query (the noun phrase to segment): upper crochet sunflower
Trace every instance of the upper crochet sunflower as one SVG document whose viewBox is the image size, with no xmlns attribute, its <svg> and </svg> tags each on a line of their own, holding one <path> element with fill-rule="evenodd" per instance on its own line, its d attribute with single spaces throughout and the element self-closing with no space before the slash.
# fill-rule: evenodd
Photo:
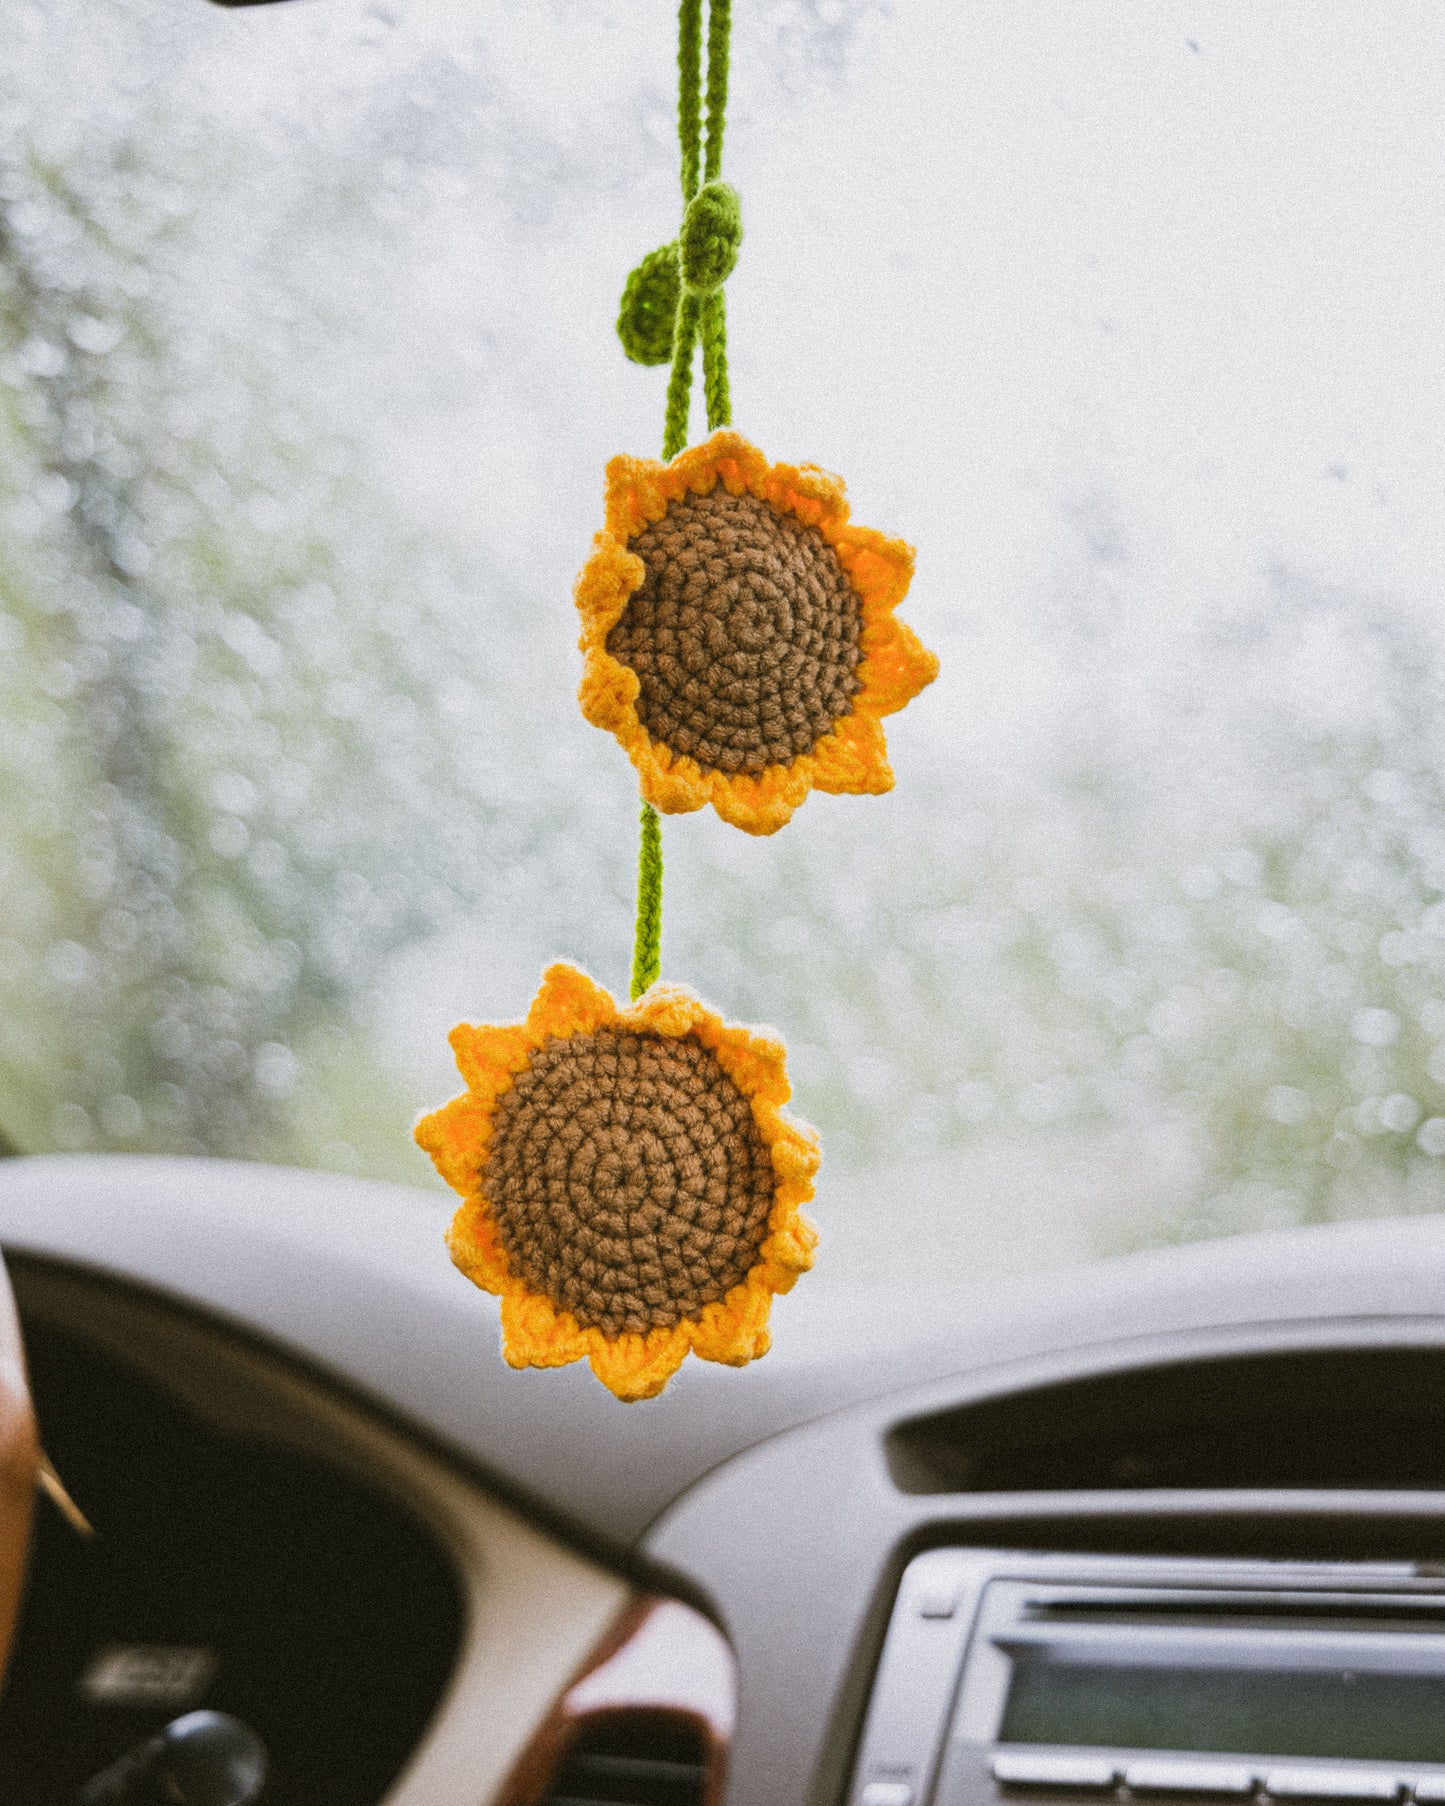
<svg viewBox="0 0 1445 1806">
<path fill-rule="evenodd" d="M 557 1366 L 587 1357 L 598 1379 L 625 1401 L 656 1395 L 692 1349 L 703 1358 L 740 1366 L 767 1351 L 770 1302 L 811 1265 L 817 1234 L 797 1207 L 811 1197 L 819 1156 L 814 1134 L 780 1111 L 789 1094 L 781 1043 L 724 1023 L 685 988 L 658 983 L 626 1010 L 577 968 L 561 962 L 549 968 L 523 1025 L 456 1028 L 450 1037 L 468 1091 L 418 1123 L 415 1137 L 463 1200 L 448 1235 L 453 1260 L 477 1285 L 500 1296 L 505 1358 L 514 1366 Z"/>
<path fill-rule="evenodd" d="M 724 819 L 750 833 L 767 834 L 784 825 L 812 787 L 835 793 L 882 793 L 893 785 L 880 718 L 901 708 L 937 674 L 938 660 L 893 613 L 909 587 L 914 555 L 905 542 L 850 523 L 843 482 L 814 466 L 775 465 L 733 431 L 721 431 L 669 462 L 618 456 L 607 467 L 605 525 L 575 586 L 585 660 L 579 698 L 587 720 L 615 734 L 636 766 L 645 799 L 668 814 L 693 810 L 710 801 Z"/>
</svg>

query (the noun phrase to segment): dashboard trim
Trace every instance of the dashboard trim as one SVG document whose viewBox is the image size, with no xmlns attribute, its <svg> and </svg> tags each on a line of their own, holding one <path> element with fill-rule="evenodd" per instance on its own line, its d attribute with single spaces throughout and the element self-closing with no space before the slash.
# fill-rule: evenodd
<svg viewBox="0 0 1445 1806">
<path fill-rule="evenodd" d="M 76 1333 L 132 1365 L 219 1428 L 303 1450 L 384 1491 L 430 1529 L 450 1554 L 465 1601 L 465 1625 L 456 1667 L 427 1733 L 381 1806 L 477 1806 L 495 1795 L 557 1698 L 633 1596 L 624 1582 L 562 1546 L 486 1495 L 476 1484 L 393 1429 L 289 1366 L 213 1325 L 86 1273 L 16 1262 L 16 1291 L 24 1312 Z"/>
<path fill-rule="evenodd" d="M 905 1420 L 977 1399 L 1021 1392 L 1062 1378 L 1255 1350 L 1445 1345 L 1445 1319 L 1373 1317 L 1268 1325 L 1222 1325 L 1175 1334 L 1131 1337 L 1005 1363 L 870 1402 L 772 1439 L 728 1463 L 665 1514 L 646 1539 L 647 1554 L 704 1587 L 737 1651 L 742 1679 L 741 1731 L 734 1747 L 730 1806 L 765 1806 L 782 1797 L 806 1806 L 834 1806 L 843 1797 L 894 1594 L 907 1561 L 930 1546 L 967 1543 L 1046 1552 L 1276 1557 L 1289 1553 L 1354 1560 L 1408 1556 L 1445 1570 L 1445 1492 L 1335 1491 L 1138 1491 L 995 1494 L 902 1492 L 890 1471 L 885 1447 L 890 1430 Z M 798 1575 L 808 1575 L 809 1612 L 798 1611 Z"/>
<path fill-rule="evenodd" d="M 699 1731 L 704 1752 L 702 1806 L 722 1806 L 729 1748 L 737 1721 L 737 1673 L 731 1649 L 716 1628 L 692 1608 L 673 1600 L 645 1596 L 631 1601 L 535 1734 L 500 1794 L 497 1806 L 540 1806 L 572 1745 L 590 1724 L 640 1713 L 688 1721 Z"/>
</svg>

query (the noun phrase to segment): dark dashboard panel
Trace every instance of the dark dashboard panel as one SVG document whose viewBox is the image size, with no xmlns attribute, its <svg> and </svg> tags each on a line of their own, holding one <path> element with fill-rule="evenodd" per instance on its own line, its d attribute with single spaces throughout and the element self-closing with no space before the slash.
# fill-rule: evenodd
<svg viewBox="0 0 1445 1806">
<path fill-rule="evenodd" d="M 225 1433 L 194 1414 L 122 1360 L 25 1310 L 24 1272 L 17 1274 L 34 1394 L 47 1450 L 98 1534 L 83 1542 L 51 1511 L 41 1513 L 11 1677 L 0 1706 L 0 1799 L 69 1806 L 85 1779 L 191 1704 L 232 1712 L 256 1728 L 272 1755 L 267 1806 L 375 1806 L 423 1734 L 451 1674 L 462 1629 L 462 1600 L 449 1560 L 427 1532 L 390 1500 L 299 1450 Z M 162 1699 L 166 1679 L 195 1697 Z"/>
<path fill-rule="evenodd" d="M 887 1435 L 889 1469 L 896 1484 L 907 1493 L 1004 1493 L 1168 1489 L 1412 1489 L 1445 1487 L 1445 1350 L 1441 1349 L 1376 1347 L 1261 1352 L 1092 1375 L 977 1402 L 900 1424 Z"/>
</svg>

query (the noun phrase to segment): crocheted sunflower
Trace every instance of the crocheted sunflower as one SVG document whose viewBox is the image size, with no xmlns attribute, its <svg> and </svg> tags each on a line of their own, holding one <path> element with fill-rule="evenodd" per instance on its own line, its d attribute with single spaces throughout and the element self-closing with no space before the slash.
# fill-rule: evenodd
<svg viewBox="0 0 1445 1806">
<path fill-rule="evenodd" d="M 893 785 L 880 718 L 901 708 L 937 675 L 938 660 L 893 613 L 909 587 L 914 555 L 906 542 L 851 524 L 842 480 L 813 466 L 774 465 L 736 432 L 724 430 L 667 463 L 619 455 L 607 467 L 605 523 L 575 587 L 585 664 L 578 698 L 588 721 L 615 734 L 638 770 L 643 797 L 666 814 L 695 810 L 710 802 L 725 820 L 753 834 L 770 834 L 786 823 L 812 787 L 835 793 L 883 793 Z"/>
<path fill-rule="evenodd" d="M 820 1150 L 813 1132 L 781 1112 L 790 1094 L 781 1043 L 764 1034 L 726 1025 L 685 988 L 659 982 L 627 1009 L 570 963 L 550 966 L 524 1023 L 502 1027 L 460 1025 L 449 1037 L 468 1091 L 418 1123 L 415 1137 L 462 1200 L 447 1238 L 454 1262 L 480 1287 L 500 1296 L 505 1359 L 515 1367 L 554 1367 L 587 1357 L 597 1378 L 623 1401 L 656 1396 L 691 1350 L 704 1359 L 740 1366 L 767 1352 L 771 1295 L 786 1292 L 812 1263 L 817 1234 L 798 1207 L 812 1197 Z"/>
</svg>

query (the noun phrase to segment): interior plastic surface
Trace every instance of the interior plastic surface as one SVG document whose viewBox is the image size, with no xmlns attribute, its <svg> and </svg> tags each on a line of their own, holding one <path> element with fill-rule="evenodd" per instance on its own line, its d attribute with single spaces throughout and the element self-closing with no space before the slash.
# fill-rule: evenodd
<svg viewBox="0 0 1445 1806">
<path fill-rule="evenodd" d="M 22 1310 L 32 1382 L 48 1451 L 97 1532 L 83 1541 L 51 1510 L 40 1515 L 9 1685 L 0 1701 L 0 1798 L 40 1806 L 70 1806 L 83 1782 L 190 1706 L 202 1704 L 234 1714 L 258 1731 L 270 1754 L 267 1806 L 374 1806 L 418 1743 L 451 1674 L 461 1631 L 461 1596 L 448 1559 L 426 1531 L 388 1499 L 296 1450 L 228 1435 L 203 1422 L 139 1374 L 82 1339 L 28 1315 Z M 200 1684 L 192 1696 L 144 1699 L 123 1684 L 127 1650 L 133 1676 L 153 1652 L 183 1669 L 187 1651 Z"/>
<path fill-rule="evenodd" d="M 889 1434 L 889 1466 L 896 1484 L 909 1493 L 1251 1488 L 1433 1488 L 1445 1486 L 1445 1350 L 1377 1348 L 1263 1353 L 1090 1376 L 979 1402 L 904 1424 Z"/>
</svg>

